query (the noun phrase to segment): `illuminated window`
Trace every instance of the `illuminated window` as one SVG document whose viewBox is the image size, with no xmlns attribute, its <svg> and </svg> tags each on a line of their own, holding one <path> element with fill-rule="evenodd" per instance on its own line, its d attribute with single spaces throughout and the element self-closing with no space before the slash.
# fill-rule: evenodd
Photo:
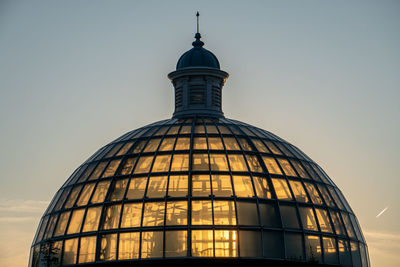
<svg viewBox="0 0 400 267">
<path fill-rule="evenodd" d="M 122 167 L 119 172 L 120 172 L 121 175 L 127 175 L 131 174 L 134 165 L 136 161 L 136 158 L 129 158 L 124 162 L 126 163 L 123 163 Z"/>
<path fill-rule="evenodd" d="M 102 178 L 107 177 L 113 176 L 115 173 L 119 165 L 121 160 L 115 160 L 111 161 L 107 167 L 107 168 L 104 172 L 102 176 Z"/>
<path fill-rule="evenodd" d="M 208 175 L 193 175 L 192 178 L 192 196 L 197 196 L 195 197 L 204 196 L 209 196 L 211 195 L 210 176 Z"/>
<path fill-rule="evenodd" d="M 189 159 L 188 155 L 184 154 L 176 154 L 172 156 L 174 157 L 173 158 L 171 166 L 171 171 L 187 171 L 188 169 L 189 163 Z"/>
<path fill-rule="evenodd" d="M 111 205 L 113 206 L 108 206 L 105 210 L 103 214 L 103 225 L 102 229 L 106 230 L 109 229 L 114 229 L 118 227 L 119 220 L 120 216 L 121 209 L 121 205 Z"/>
<path fill-rule="evenodd" d="M 80 232 L 81 227 L 84 213 L 85 210 L 84 209 L 80 209 L 78 210 L 74 210 L 72 214 L 72 215 L 67 232 L 67 234 L 72 234 Z"/>
<path fill-rule="evenodd" d="M 316 204 L 322 205 L 323 203 L 322 199 L 317 190 L 314 184 L 313 184 L 306 182 L 304 183 L 307 190 L 313 203 Z"/>
<path fill-rule="evenodd" d="M 139 257 L 140 232 L 133 232 L 131 233 L 121 233 L 119 236 L 119 246 L 118 259 L 122 260 L 127 259 L 138 259 Z"/>
<path fill-rule="evenodd" d="M 254 197 L 253 184 L 252 186 L 251 178 L 248 176 L 233 176 L 234 185 L 236 197 Z"/>
<path fill-rule="evenodd" d="M 282 173 L 274 158 L 270 157 L 263 157 L 263 160 L 267 168 L 269 173 L 272 174 L 282 174 Z"/>
<path fill-rule="evenodd" d="M 187 225 L 187 206 L 188 206 L 186 201 L 169 201 L 168 203 L 167 201 L 166 218 L 166 225 Z"/>
<path fill-rule="evenodd" d="M 268 183 L 266 179 L 261 177 L 253 176 L 253 181 L 256 192 L 258 197 L 261 198 L 266 198 L 270 199 L 271 197 L 271 193 L 269 188 Z"/>
<path fill-rule="evenodd" d="M 307 195 L 303 186 L 300 181 L 295 181 L 289 180 L 289 182 L 296 200 L 300 202 L 309 202 Z"/>
<path fill-rule="evenodd" d="M 286 180 L 282 179 L 273 178 L 271 179 L 278 199 L 285 200 L 291 200 L 293 199 L 290 192 L 288 185 Z"/>
<path fill-rule="evenodd" d="M 243 150 L 247 151 L 251 151 L 253 150 L 249 143 L 248 143 L 246 139 L 242 138 L 240 138 L 238 139 L 241 146 Z"/>
<path fill-rule="evenodd" d="M 238 223 L 240 225 L 259 225 L 257 208 L 256 203 L 246 202 L 237 202 Z"/>
<path fill-rule="evenodd" d="M 288 161 L 289 160 L 282 159 L 278 159 L 278 161 L 280 164 L 286 175 L 291 176 L 297 176 L 295 172 Z"/>
<path fill-rule="evenodd" d="M 345 266 L 351 266 L 351 260 L 350 249 L 348 241 L 339 239 L 338 242 L 338 247 L 340 262 L 342 264 Z"/>
<path fill-rule="evenodd" d="M 261 237 L 261 233 L 257 231 L 253 231 L 241 230 L 239 232 L 240 249 L 240 253 L 241 257 L 261 257 L 262 255 Z"/>
<path fill-rule="evenodd" d="M 273 154 L 282 155 L 282 154 L 278 148 L 271 142 L 269 141 L 267 141 L 265 142 L 268 147 L 272 152 Z"/>
<path fill-rule="evenodd" d="M 323 186 L 319 184 L 318 185 L 319 190 L 323 196 L 324 199 L 326 204 L 331 207 L 336 207 L 335 204 L 329 194 L 326 188 L 326 187 Z"/>
<path fill-rule="evenodd" d="M 309 261 L 318 262 L 322 262 L 322 251 L 321 244 L 319 236 L 309 235 L 305 235 L 305 243 L 307 259 Z"/>
<path fill-rule="evenodd" d="M 213 231 L 211 230 L 192 230 L 192 237 L 191 235 L 192 243 L 192 256 L 197 257 L 212 257 L 214 256 L 213 249 L 214 251 L 213 238 Z"/>
<path fill-rule="evenodd" d="M 358 245 L 358 243 L 356 242 L 351 241 L 350 244 L 352 258 L 353 264 L 353 266 L 361 267 L 362 266 L 361 259 L 360 251 Z"/>
<path fill-rule="evenodd" d="M 130 181 L 129 187 L 127 192 L 126 194 L 126 198 L 129 199 L 139 199 L 143 198 L 146 187 L 147 182 L 147 178 L 132 178 Z"/>
<path fill-rule="evenodd" d="M 160 135 L 164 135 L 168 130 L 168 126 L 163 126 L 165 127 L 160 127 L 156 134 L 154 134 L 158 136 Z"/>
<path fill-rule="evenodd" d="M 257 157 L 255 156 L 250 155 L 246 155 L 247 161 L 249 165 L 251 171 L 254 172 L 258 172 L 262 173 L 263 171 L 263 170 Z"/>
<path fill-rule="evenodd" d="M 77 259 L 77 258 L 78 238 L 72 238 L 74 239 L 69 239 L 65 240 L 63 254 L 63 260 L 62 264 L 64 265 L 75 264 Z"/>
<path fill-rule="evenodd" d="M 171 156 L 172 155 L 158 155 L 155 160 L 153 165 L 152 172 L 168 172 L 170 164 Z"/>
<path fill-rule="evenodd" d="M 81 185 L 79 186 L 74 187 L 69 196 L 68 199 L 65 204 L 64 207 L 66 209 L 73 207 L 74 204 L 80 191 L 82 187 Z"/>
<path fill-rule="evenodd" d="M 79 198 L 76 204 L 78 206 L 88 205 L 87 204 L 88 202 L 92 192 L 95 185 L 95 183 L 89 183 L 91 184 L 86 184 L 81 193 Z"/>
<path fill-rule="evenodd" d="M 212 175 L 212 185 L 213 195 L 219 197 L 229 197 L 233 195 L 232 189 L 231 178 L 229 175 Z"/>
<path fill-rule="evenodd" d="M 313 209 L 308 207 L 299 207 L 300 216 L 302 221 L 303 227 L 304 229 L 309 230 L 317 231 L 318 229 L 314 214 Z"/>
<path fill-rule="evenodd" d="M 126 154 L 131 147 L 133 143 L 134 142 L 131 142 L 127 143 L 118 151 L 117 156 Z"/>
<path fill-rule="evenodd" d="M 92 173 L 89 178 L 89 180 L 93 180 L 99 178 L 107 164 L 107 162 L 100 162 L 96 168 Z"/>
<path fill-rule="evenodd" d="M 214 215 L 214 224 L 217 225 L 236 225 L 236 221 L 235 206 L 233 201 L 214 201 L 213 205 Z"/>
<path fill-rule="evenodd" d="M 208 201 L 192 201 L 192 213 L 191 211 L 192 217 L 192 224 L 195 225 L 212 225 L 212 208 L 211 201 L 206 200 Z"/>
<path fill-rule="evenodd" d="M 173 126 L 169 129 L 168 134 L 169 135 L 174 135 L 178 134 L 179 128 L 179 126 Z"/>
<path fill-rule="evenodd" d="M 300 176 L 301 178 L 305 178 L 309 179 L 309 178 L 303 167 L 302 167 L 298 161 L 294 161 L 292 160 L 291 162 L 295 168 L 297 172 Z"/>
<path fill-rule="evenodd" d="M 145 141 L 141 141 L 137 144 L 136 145 L 136 146 L 133 151 L 133 153 L 140 153 L 142 150 L 145 144 Z"/>
<path fill-rule="evenodd" d="M 54 235 L 55 236 L 59 236 L 64 234 L 66 229 L 67 225 L 70 215 L 71 212 L 69 211 L 61 214 L 59 219 L 57 225 Z"/>
<path fill-rule="evenodd" d="M 208 171 L 209 169 L 209 163 L 208 154 L 193 154 L 192 169 L 196 171 Z"/>
<path fill-rule="evenodd" d="M 220 137 L 209 137 L 208 140 L 209 149 L 212 150 L 224 150 L 224 146 L 223 145 Z"/>
<path fill-rule="evenodd" d="M 117 259 L 116 258 L 116 254 L 117 238 L 117 234 L 109 234 L 105 235 L 102 235 L 101 239 L 100 248 L 99 259 L 103 261 L 108 261 Z"/>
<path fill-rule="evenodd" d="M 57 203 L 54 209 L 56 211 L 60 210 L 62 207 L 70 191 L 70 187 L 69 189 L 65 189 L 62 194 Z"/>
<path fill-rule="evenodd" d="M 154 231 L 156 232 L 142 232 L 141 251 L 141 258 L 159 258 L 163 256 L 163 232 L 159 231 Z"/>
<path fill-rule="evenodd" d="M 225 154 L 210 154 L 210 164 L 211 170 L 216 171 L 229 171 L 227 159 Z"/>
<path fill-rule="evenodd" d="M 217 130 L 216 126 L 212 125 L 206 125 L 206 129 L 208 134 L 218 134 L 218 130 Z"/>
<path fill-rule="evenodd" d="M 355 238 L 355 233 L 353 228 L 351 224 L 349 216 L 346 213 L 342 212 L 341 215 L 342 215 L 343 221 L 345 225 L 345 227 L 347 231 L 348 236 L 351 238 Z"/>
<path fill-rule="evenodd" d="M 175 138 L 165 138 L 162 142 L 159 148 L 159 151 L 169 151 L 173 150 L 173 147 L 175 142 Z"/>
<path fill-rule="evenodd" d="M 338 212 L 334 211 L 330 211 L 330 213 L 335 230 L 336 234 L 341 235 L 345 235 L 346 233 Z"/>
<path fill-rule="evenodd" d="M 93 262 L 95 261 L 96 241 L 96 236 L 91 236 L 89 237 L 82 237 L 80 240 L 79 262 L 80 263 Z"/>
<path fill-rule="evenodd" d="M 154 152 L 157 148 L 159 144 L 161 139 L 159 138 L 154 138 L 156 139 L 151 139 L 147 144 L 143 152 Z"/>
<path fill-rule="evenodd" d="M 193 132 L 198 133 L 205 133 L 205 130 L 204 125 L 196 125 L 195 127 L 195 131 Z"/>
<path fill-rule="evenodd" d="M 96 231 L 98 228 L 101 211 L 102 207 L 94 207 L 92 208 L 88 208 L 85 219 L 85 221 L 82 232 Z"/>
<path fill-rule="evenodd" d="M 225 137 L 224 140 L 225 146 L 227 151 L 228 150 L 240 150 L 239 146 L 235 138 L 231 137 Z"/>
<path fill-rule="evenodd" d="M 193 148 L 194 149 L 207 149 L 207 142 L 205 137 L 196 137 L 195 139 L 194 137 Z"/>
<path fill-rule="evenodd" d="M 123 179 L 121 180 L 117 180 L 114 185 L 113 189 L 111 191 L 110 201 L 119 201 L 123 199 L 126 188 L 128 183 L 128 179 Z"/>
<path fill-rule="evenodd" d="M 187 231 L 166 231 L 165 234 L 165 257 L 183 257 L 187 255 Z"/>
<path fill-rule="evenodd" d="M 142 203 L 126 203 L 125 205 L 124 203 L 123 213 L 121 221 L 121 228 L 138 227 L 140 227 L 142 215 Z"/>
<path fill-rule="evenodd" d="M 286 228 L 296 228 L 296 229 L 300 228 L 300 226 L 298 220 L 297 210 L 295 206 L 289 205 L 280 205 L 280 211 L 281 213 L 283 226 Z"/>
<path fill-rule="evenodd" d="M 53 215 L 51 218 L 47 227 L 45 239 L 50 238 L 52 236 L 56 222 L 58 216 L 57 215 Z"/>
<path fill-rule="evenodd" d="M 104 202 L 110 183 L 110 181 L 102 181 L 97 184 L 96 188 L 91 200 L 91 203 L 97 203 Z"/>
<path fill-rule="evenodd" d="M 140 157 L 134 171 L 134 173 L 148 173 L 150 169 L 153 160 L 153 156 L 144 156 Z"/>
<path fill-rule="evenodd" d="M 235 154 L 230 154 L 228 155 L 230 166 L 232 171 L 240 171 L 244 172 L 248 171 L 243 155 Z"/>
<path fill-rule="evenodd" d="M 165 223 L 164 222 L 165 202 L 147 202 L 149 203 L 145 203 L 144 209 L 143 220 L 143 226 L 161 226 Z"/>
<path fill-rule="evenodd" d="M 177 140 L 175 147 L 175 150 L 188 150 L 190 147 L 190 138 L 184 137 L 179 137 Z"/>
<path fill-rule="evenodd" d="M 264 145 L 262 141 L 257 139 L 252 139 L 253 144 L 254 144 L 259 152 L 262 152 L 269 153 L 269 152 L 268 148 Z"/>
<path fill-rule="evenodd" d="M 147 190 L 147 197 L 152 198 L 160 198 L 165 197 L 166 193 L 167 181 L 167 176 L 159 176 L 155 177 L 150 177 Z"/>
<path fill-rule="evenodd" d="M 238 249 L 237 232 L 234 230 L 216 230 L 214 231 L 215 239 L 215 257 L 237 257 L 238 255 Z"/>
<path fill-rule="evenodd" d="M 186 126 L 182 126 L 180 133 L 181 134 L 190 134 L 191 132 L 192 126 L 188 125 L 184 125 Z"/>
<path fill-rule="evenodd" d="M 183 197 L 187 196 L 188 192 L 188 176 L 186 175 L 182 175 L 180 176 L 170 176 L 169 178 L 168 191 L 168 196 L 173 197 Z"/>
<path fill-rule="evenodd" d="M 317 216 L 317 217 L 321 231 L 326 232 L 333 233 L 332 227 L 328 216 L 328 212 L 326 210 L 318 208 L 315 209 Z"/>
<path fill-rule="evenodd" d="M 336 246 L 336 242 L 334 238 L 328 237 L 323 237 L 322 239 L 323 243 L 324 253 L 324 259 L 326 263 L 335 264 L 339 263 L 338 262 L 337 251 Z"/>
</svg>

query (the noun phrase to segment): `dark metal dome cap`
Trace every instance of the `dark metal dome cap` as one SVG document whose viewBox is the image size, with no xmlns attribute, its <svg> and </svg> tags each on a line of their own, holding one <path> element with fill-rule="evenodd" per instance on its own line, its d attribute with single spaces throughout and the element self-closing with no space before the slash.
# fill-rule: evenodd
<svg viewBox="0 0 400 267">
<path fill-rule="evenodd" d="M 192 44 L 193 48 L 183 54 L 178 60 L 176 70 L 192 67 L 206 67 L 211 68 L 220 69 L 220 65 L 218 60 L 216 56 L 211 52 L 203 48 L 204 42 L 200 41 L 201 36 L 200 33 L 196 33 L 195 37 L 196 39 Z"/>
</svg>

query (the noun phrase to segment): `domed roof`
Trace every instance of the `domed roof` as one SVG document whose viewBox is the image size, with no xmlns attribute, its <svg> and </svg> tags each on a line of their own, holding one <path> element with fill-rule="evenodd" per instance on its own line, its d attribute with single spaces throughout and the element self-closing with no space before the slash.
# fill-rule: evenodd
<svg viewBox="0 0 400 267">
<path fill-rule="evenodd" d="M 367 247 L 355 215 L 340 190 L 318 165 L 296 147 L 267 131 L 235 120 L 194 116 L 183 119 L 171 119 L 158 122 L 127 133 L 99 150 L 78 168 L 57 192 L 43 216 L 33 243 L 30 261 L 31 267 L 42 266 L 51 258 L 52 266 L 69 265 L 94 265 L 110 264 L 116 267 L 133 261 L 160 264 L 159 261 L 202 259 L 221 259 L 239 261 L 254 260 L 284 264 L 284 266 L 296 266 L 309 263 L 340 266 L 368 266 Z"/>
<path fill-rule="evenodd" d="M 204 43 L 200 40 L 201 36 L 200 33 L 196 33 L 195 38 L 197 39 L 192 44 L 193 48 L 183 54 L 178 60 L 176 68 L 177 70 L 185 68 L 194 67 L 206 67 L 211 68 L 220 69 L 220 65 L 218 60 L 216 56 L 211 52 L 203 48 Z"/>
</svg>

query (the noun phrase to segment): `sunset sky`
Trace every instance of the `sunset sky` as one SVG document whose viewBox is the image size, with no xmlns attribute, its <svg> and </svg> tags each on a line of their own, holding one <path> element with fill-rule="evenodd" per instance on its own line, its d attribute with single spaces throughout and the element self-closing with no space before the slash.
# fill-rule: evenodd
<svg viewBox="0 0 400 267">
<path fill-rule="evenodd" d="M 400 267 L 400 195 L 398 191 L 400 187 L 400 1 L 310 1 L 108 1 L 98 0 L 76 1 L 39 1 L 0 0 L 0 238 L 0 266 L 27 266 L 30 246 L 41 216 L 53 196 L 72 172 L 99 148 L 127 132 L 153 122 L 171 117 L 174 105 L 173 88 L 166 75 L 174 70 L 179 56 L 190 48 L 196 28 L 196 11 L 200 10 L 200 30 L 206 48 L 218 57 L 222 69 L 230 74 L 223 91 L 223 109 L 226 117 L 242 121 L 272 132 L 298 147 L 323 168 L 345 195 L 358 218 L 367 241 L 372 266 Z"/>
</svg>

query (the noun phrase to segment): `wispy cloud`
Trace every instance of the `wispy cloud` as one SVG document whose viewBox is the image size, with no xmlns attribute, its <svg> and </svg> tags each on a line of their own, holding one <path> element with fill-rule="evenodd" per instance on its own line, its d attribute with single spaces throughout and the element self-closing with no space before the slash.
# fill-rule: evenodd
<svg viewBox="0 0 400 267">
<path fill-rule="evenodd" d="M 2 198 L 4 199 L 0 199 L 0 212 L 21 213 L 32 213 L 43 212 L 48 205 L 50 201 L 35 200 L 13 199 L 6 199 Z"/>
<path fill-rule="evenodd" d="M 376 218 L 379 218 L 383 213 L 387 211 L 389 207 L 388 206 L 384 208 L 380 213 L 376 215 Z"/>
</svg>

